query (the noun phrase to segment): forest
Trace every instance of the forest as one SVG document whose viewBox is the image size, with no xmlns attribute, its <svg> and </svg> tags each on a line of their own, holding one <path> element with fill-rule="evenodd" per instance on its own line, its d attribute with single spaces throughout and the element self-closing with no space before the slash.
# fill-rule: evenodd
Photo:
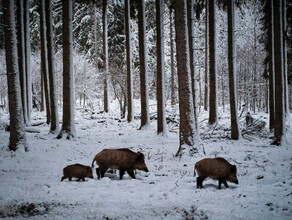
<svg viewBox="0 0 292 220">
<path fill-rule="evenodd" d="M 36 219 L 248 219 L 288 219 L 292 214 L 292 153 L 291 149 L 292 69 L 292 2 L 284 0 L 241 1 L 237 0 L 20 0 L 0 0 L 0 178 L 2 186 L 0 192 L 0 218 L 19 219 L 28 217 Z M 102 173 L 92 168 L 93 178 L 80 181 L 63 180 L 62 171 L 67 165 L 79 163 L 90 166 L 95 154 L 105 149 L 113 149 L 126 148 L 143 154 L 148 168 L 143 170 L 128 171 L 121 180 L 118 173 Z M 199 189 L 198 170 L 194 169 L 195 162 L 207 157 L 222 157 L 236 166 L 239 185 L 223 182 L 223 190 L 217 190 L 217 183 L 212 177 L 203 182 L 204 189 Z"/>
</svg>

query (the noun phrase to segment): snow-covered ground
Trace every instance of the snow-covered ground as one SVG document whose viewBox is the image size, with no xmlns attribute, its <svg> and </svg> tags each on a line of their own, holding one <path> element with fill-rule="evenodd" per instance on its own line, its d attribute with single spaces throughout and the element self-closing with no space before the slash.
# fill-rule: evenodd
<svg viewBox="0 0 292 220">
<path fill-rule="evenodd" d="M 71 141 L 54 139 L 53 134 L 48 134 L 49 126 L 42 124 L 36 127 L 41 133 L 27 133 L 27 137 L 30 148 L 29 152 L 18 151 L 14 152 L 7 151 L 9 133 L 0 128 L 0 218 L 13 219 L 66 219 L 237 219 L 291 219 L 292 213 L 292 148 L 288 144 L 278 147 L 270 145 L 271 140 L 253 137 L 248 140 L 233 141 L 222 137 L 204 139 L 199 148 L 199 152 L 192 157 L 186 153 L 180 158 L 174 157 L 178 147 L 178 134 L 170 131 L 167 136 L 156 136 L 156 122 L 152 121 L 152 129 L 139 130 L 139 119 L 130 124 L 125 121 L 116 120 L 113 114 L 101 114 L 93 117 L 88 113 L 78 110 L 76 117 L 76 126 L 79 137 Z M 135 179 L 131 179 L 126 173 L 121 181 L 115 174 L 110 174 L 98 181 L 94 172 L 94 179 L 88 179 L 84 182 L 61 180 L 63 167 L 75 163 L 90 165 L 95 154 L 105 148 L 118 148 L 126 147 L 136 151 L 142 151 L 145 155 L 149 172 L 138 171 Z M 217 181 L 209 179 L 203 182 L 205 189 L 196 189 L 196 181 L 193 175 L 195 162 L 202 158 L 220 156 L 237 166 L 239 185 L 229 183 L 227 190 L 223 185 L 221 190 L 217 189 Z M 201 133 L 208 137 L 207 121 L 200 114 L 201 128 Z M 33 121 L 45 121 L 44 115 L 34 112 Z M 229 121 L 221 116 L 220 123 L 228 127 Z M 290 131 L 287 135 L 288 143 L 292 144 L 292 135 Z M 0 120 L 5 121 L 7 115 L 2 113 Z M 171 130 L 175 130 L 172 124 Z"/>
</svg>

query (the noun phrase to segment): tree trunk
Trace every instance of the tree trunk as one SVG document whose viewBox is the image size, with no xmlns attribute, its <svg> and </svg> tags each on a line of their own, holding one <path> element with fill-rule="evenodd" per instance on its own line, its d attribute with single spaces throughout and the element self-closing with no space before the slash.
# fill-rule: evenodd
<svg viewBox="0 0 292 220">
<path fill-rule="evenodd" d="M 174 55 L 174 48 L 173 31 L 173 11 L 172 7 L 168 10 L 170 10 L 170 45 L 171 43 L 170 47 L 171 65 L 171 104 L 173 107 L 176 103 L 175 88 L 175 75 L 174 60 L 175 62 Z"/>
<path fill-rule="evenodd" d="M 215 5 L 215 0 L 208 0 L 209 4 L 208 6 L 209 11 L 208 15 L 209 21 L 209 69 L 210 73 L 209 78 L 209 84 L 210 88 L 209 93 L 209 124 L 211 125 L 217 123 L 218 118 L 217 113 L 218 112 L 217 107 L 217 91 L 218 91 L 216 67 L 216 32 Z"/>
<path fill-rule="evenodd" d="M 274 49 L 273 30 L 273 7 L 272 0 L 268 0 L 267 3 L 267 9 L 268 15 L 267 13 L 268 21 L 268 49 L 269 77 L 269 127 L 271 132 L 274 128 L 274 126 L 275 120 L 274 122 L 275 116 L 275 104 L 274 83 L 275 85 L 274 76 Z"/>
<path fill-rule="evenodd" d="M 163 30 L 164 22 L 164 18 L 163 20 L 164 12 L 164 0 L 156 0 L 156 18 L 157 40 L 157 74 L 156 83 L 157 89 L 156 87 L 157 95 L 157 133 L 160 134 L 164 134 L 167 132 L 166 129 L 165 106 L 164 75 L 165 74 L 164 59 L 164 28 Z"/>
<path fill-rule="evenodd" d="M 26 61 L 25 65 L 26 69 L 26 79 L 27 99 L 27 119 L 26 123 L 28 126 L 31 122 L 32 104 L 32 86 L 31 75 L 30 60 L 31 50 L 30 31 L 30 26 L 29 7 L 29 0 L 25 0 L 24 3 L 24 23 L 25 43 L 25 57 Z"/>
<path fill-rule="evenodd" d="M 274 140 L 272 144 L 277 145 L 281 145 L 283 138 L 285 126 L 284 117 L 285 119 L 284 98 L 284 85 L 283 62 L 283 43 L 282 20 L 282 0 L 278 1 L 279 0 L 273 0 L 274 12 L 274 54 L 275 76 L 275 123 L 274 136 Z"/>
<path fill-rule="evenodd" d="M 189 145 L 192 150 L 195 143 L 195 139 L 198 135 L 196 130 L 194 112 L 192 90 L 191 85 L 191 77 L 189 51 L 188 26 L 187 28 L 187 7 L 186 0 L 181 1 L 175 1 L 175 17 L 176 39 L 177 61 L 178 74 L 179 96 L 180 128 L 179 126 L 180 134 L 180 145 L 178 150 L 175 156 L 181 156 L 184 149 L 184 145 Z"/>
<path fill-rule="evenodd" d="M 205 73 L 204 77 L 205 78 L 204 89 L 204 110 L 207 111 L 208 109 L 208 80 L 208 67 L 209 63 L 208 48 L 208 25 L 209 27 L 208 20 L 208 1 L 210 0 L 206 0 L 205 3 L 205 12 L 206 10 L 205 17 Z"/>
<path fill-rule="evenodd" d="M 50 104 L 51 122 L 50 131 L 51 133 L 55 133 L 59 131 L 59 119 L 57 103 L 56 84 L 56 80 L 54 68 L 54 63 L 53 32 L 52 9 L 52 5 L 51 1 L 45 1 L 46 15 L 47 36 L 48 64 L 49 85 L 50 95 Z"/>
<path fill-rule="evenodd" d="M 108 9 L 107 0 L 103 0 L 103 53 L 104 71 L 104 111 L 107 112 L 109 111 L 108 92 L 108 40 L 107 17 L 107 13 Z"/>
<path fill-rule="evenodd" d="M 147 128 L 150 124 L 149 110 L 148 85 L 148 77 L 147 64 L 146 41 L 145 32 L 146 34 L 145 13 L 145 0 L 141 0 L 137 2 L 138 6 L 138 14 L 139 44 L 139 48 L 140 70 L 140 79 L 141 101 L 141 124 L 140 129 Z"/>
<path fill-rule="evenodd" d="M 17 47 L 16 41 L 17 42 L 15 22 L 15 11 L 14 13 L 15 5 L 15 1 L 3 1 L 2 4 L 3 8 L 4 26 L 5 43 L 6 57 L 6 69 L 7 73 L 8 93 L 9 102 L 10 124 L 10 136 L 8 145 L 9 149 L 14 151 L 19 148 L 23 148 L 26 152 L 28 149 L 28 147 L 26 139 L 25 128 L 23 113 L 21 96 L 19 74 L 18 66 Z"/>
<path fill-rule="evenodd" d="M 18 23 L 17 27 L 18 49 L 18 59 L 19 71 L 20 81 L 21 91 L 22 105 L 24 117 L 24 122 L 26 125 L 27 119 L 27 97 L 26 78 L 26 69 L 25 65 L 26 61 L 25 55 L 24 28 L 24 13 L 23 0 L 19 0 L 17 3 L 17 12 L 18 10 L 17 17 L 17 23 Z"/>
<path fill-rule="evenodd" d="M 194 40 L 193 42 L 194 36 L 194 0 L 187 0 L 187 18 L 188 28 L 189 46 L 190 66 L 191 82 L 192 94 L 193 98 L 194 114 L 194 119 L 195 124 L 194 125 L 196 130 L 198 130 L 197 117 L 197 88 L 196 81 L 195 68 L 194 49 Z"/>
<path fill-rule="evenodd" d="M 236 140 L 240 139 L 240 131 L 238 119 L 237 106 L 237 100 L 236 71 L 235 49 L 235 25 L 235 17 L 234 0 L 229 0 L 228 3 L 227 7 L 228 13 L 228 51 L 229 83 L 229 88 L 230 102 L 231 124 L 231 139 Z"/>
<path fill-rule="evenodd" d="M 132 56 L 131 43 L 131 39 L 130 12 L 130 0 L 125 0 L 125 21 L 126 49 L 127 70 L 127 120 L 128 122 L 132 122 L 134 117 L 133 116 L 133 88 L 132 69 Z"/>
<path fill-rule="evenodd" d="M 45 9 L 45 0 L 41 0 L 40 3 L 40 25 L 41 45 L 41 73 L 44 77 L 43 76 L 44 82 L 45 101 L 46 111 L 46 123 L 49 124 L 50 124 L 51 120 L 50 107 L 50 98 L 49 100 L 50 94 L 49 88 L 48 71 L 48 66 L 47 45 L 46 28 Z"/>
<path fill-rule="evenodd" d="M 76 137 L 76 132 L 74 118 L 75 108 L 74 85 L 73 59 L 73 34 L 72 21 L 73 17 L 72 13 L 73 7 L 73 0 L 63 0 L 62 5 L 63 3 L 63 63 L 63 118 L 62 127 L 60 132 L 56 138 L 62 138 L 63 134 L 65 134 L 68 136 L 65 138 L 70 139 Z"/>
</svg>

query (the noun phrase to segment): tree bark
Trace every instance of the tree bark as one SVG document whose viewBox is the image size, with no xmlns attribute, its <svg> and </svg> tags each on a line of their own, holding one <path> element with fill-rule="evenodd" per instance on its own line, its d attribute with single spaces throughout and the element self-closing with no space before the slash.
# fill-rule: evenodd
<svg viewBox="0 0 292 220">
<path fill-rule="evenodd" d="M 107 19 L 108 5 L 107 0 L 103 0 L 103 52 L 104 70 L 104 107 L 104 111 L 107 112 L 109 111 L 108 92 L 108 38 Z"/>
<path fill-rule="evenodd" d="M 171 104 L 173 107 L 176 103 L 175 86 L 175 74 L 174 61 L 175 63 L 174 54 L 174 47 L 173 30 L 173 9 L 174 8 L 170 7 L 170 41 L 170 47 L 171 65 Z"/>
<path fill-rule="evenodd" d="M 26 61 L 25 65 L 26 69 L 26 80 L 27 98 L 26 96 L 27 102 L 27 119 L 26 124 L 29 125 L 30 125 L 31 121 L 32 105 L 32 88 L 31 71 L 30 62 L 31 50 L 30 31 L 30 25 L 29 6 L 29 0 L 25 0 L 24 3 L 24 23 L 25 43 L 25 57 Z"/>
<path fill-rule="evenodd" d="M 54 54 L 53 35 L 53 31 L 52 10 L 52 5 L 51 1 L 47 0 L 45 2 L 46 14 L 47 40 L 48 63 L 49 86 L 50 94 L 50 108 L 51 118 L 50 131 L 51 133 L 55 133 L 59 131 L 59 119 L 57 103 L 56 78 L 54 68 Z"/>
<path fill-rule="evenodd" d="M 186 0 L 181 1 L 175 1 L 175 17 L 176 39 L 177 61 L 178 74 L 179 96 L 180 128 L 179 126 L 180 134 L 180 145 L 176 156 L 180 156 L 184 149 L 183 145 L 188 145 L 192 149 L 195 143 L 195 137 L 197 133 L 195 126 L 194 109 L 193 102 L 191 76 L 190 66 L 189 47 L 188 31 L 187 22 L 187 5 Z"/>
<path fill-rule="evenodd" d="M 285 126 L 284 117 L 285 113 L 284 102 L 284 84 L 283 61 L 283 43 L 282 20 L 282 0 L 273 0 L 274 12 L 274 54 L 275 76 L 275 123 L 274 136 L 274 140 L 272 144 L 277 145 L 281 145 L 283 138 Z"/>
<path fill-rule="evenodd" d="M 63 0 L 62 4 L 63 4 L 63 45 L 63 118 L 62 127 L 60 132 L 56 138 L 62 138 L 63 134 L 65 134 L 68 136 L 65 138 L 70 139 L 76 137 L 76 133 L 74 117 L 75 109 L 74 85 L 73 59 L 73 34 L 72 21 L 73 17 L 72 13 L 73 7 L 73 0 Z"/>
<path fill-rule="evenodd" d="M 217 107 L 217 86 L 218 88 L 217 81 L 216 60 L 216 33 L 215 4 L 215 0 L 208 0 L 209 3 L 208 7 L 209 11 L 208 15 L 209 21 L 209 72 L 210 70 L 209 77 L 209 88 L 210 86 L 209 95 L 209 124 L 211 125 L 217 123 L 218 118 L 217 113 L 218 112 Z"/>
<path fill-rule="evenodd" d="M 164 22 L 163 16 L 164 14 L 164 0 L 156 0 L 156 17 L 157 39 L 157 76 L 156 80 L 157 104 L 157 133 L 160 134 L 165 134 L 166 132 L 166 126 L 165 109 L 165 105 L 164 76 L 165 72 L 164 61 L 164 28 L 163 30 Z"/>
<path fill-rule="evenodd" d="M 147 61 L 146 44 L 146 39 L 145 35 L 146 31 L 145 16 L 145 0 L 140 0 L 137 2 L 138 6 L 138 20 L 139 48 L 140 70 L 140 76 L 141 108 L 141 124 L 140 129 L 147 128 L 150 124 L 149 109 L 148 86 L 148 77 L 147 64 L 146 59 Z"/>
<path fill-rule="evenodd" d="M 2 4 L 3 8 L 4 26 L 5 43 L 6 57 L 6 69 L 7 73 L 8 93 L 9 102 L 10 124 L 10 134 L 8 147 L 10 151 L 11 150 L 15 151 L 19 148 L 23 148 L 26 152 L 28 149 L 28 145 L 26 139 L 25 128 L 21 96 L 19 74 L 18 64 L 17 49 L 17 42 L 15 22 L 15 11 L 14 13 L 15 5 L 15 1 L 3 1 Z"/>
<path fill-rule="evenodd" d="M 126 45 L 126 49 L 127 69 L 127 120 L 128 122 L 132 122 L 134 117 L 133 116 L 133 88 L 132 69 L 132 59 L 131 40 L 131 35 L 130 16 L 130 0 L 125 0 L 125 17 Z"/>
<path fill-rule="evenodd" d="M 46 123 L 49 124 L 50 124 L 51 120 L 50 105 L 50 101 L 49 97 L 50 97 L 49 85 L 48 74 L 48 70 L 47 41 L 46 28 L 45 9 L 45 0 L 41 0 L 40 3 L 40 25 L 41 45 L 41 74 L 43 75 L 44 83 L 45 102 L 46 110 Z"/>
<path fill-rule="evenodd" d="M 19 71 L 20 81 L 21 91 L 22 105 L 24 117 L 24 122 L 26 125 L 27 119 L 27 98 L 26 77 L 26 68 L 25 64 L 26 62 L 25 53 L 24 24 L 24 6 L 23 0 L 19 0 L 17 3 L 17 12 L 18 10 L 17 16 L 17 20 L 18 26 L 17 24 L 18 51 L 18 59 Z"/>
<path fill-rule="evenodd" d="M 231 124 L 231 139 L 236 140 L 240 139 L 240 131 L 238 119 L 237 104 L 237 97 L 236 92 L 237 94 L 236 77 L 236 70 L 235 49 L 235 25 L 235 17 L 234 0 L 230 0 L 227 2 L 228 20 L 228 63 L 229 71 L 228 69 L 229 75 L 229 90 L 230 102 Z"/>
</svg>

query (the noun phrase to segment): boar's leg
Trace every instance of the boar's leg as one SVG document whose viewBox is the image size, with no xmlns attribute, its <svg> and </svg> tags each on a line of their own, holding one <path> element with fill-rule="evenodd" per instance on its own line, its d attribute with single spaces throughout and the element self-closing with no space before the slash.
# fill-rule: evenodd
<svg viewBox="0 0 292 220">
<path fill-rule="evenodd" d="M 96 169 L 97 178 L 100 179 L 100 170 L 101 169 L 97 168 Z"/>
<path fill-rule="evenodd" d="M 99 167 L 99 171 L 101 178 L 103 178 L 106 171 L 107 171 L 108 167 Z"/>
<path fill-rule="evenodd" d="M 120 179 L 121 181 L 125 172 L 125 170 L 121 169 L 119 171 L 120 177 Z"/>
<path fill-rule="evenodd" d="M 73 180 L 72 179 L 72 177 L 69 177 L 69 181 Z"/>
<path fill-rule="evenodd" d="M 134 171 L 132 170 L 127 170 L 127 172 L 131 178 L 132 177 L 133 179 L 137 179 L 135 177 Z"/>
<path fill-rule="evenodd" d="M 65 179 L 69 177 L 64 176 L 61 178 L 61 182 Z"/>
<path fill-rule="evenodd" d="M 203 177 L 197 177 L 197 188 L 201 188 L 199 189 L 203 188 L 203 185 L 202 184 L 205 178 Z"/>
<path fill-rule="evenodd" d="M 223 183 L 227 189 L 229 187 L 225 179 L 219 179 L 219 182 L 218 189 L 221 189 L 221 184 Z"/>
</svg>

